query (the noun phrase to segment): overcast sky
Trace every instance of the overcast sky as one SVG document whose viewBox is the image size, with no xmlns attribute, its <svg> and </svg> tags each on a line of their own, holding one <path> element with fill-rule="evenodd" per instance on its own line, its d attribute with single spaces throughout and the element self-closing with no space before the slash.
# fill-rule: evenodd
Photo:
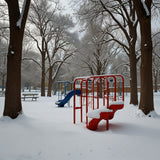
<svg viewBox="0 0 160 160">
<path fill-rule="evenodd" d="M 73 1 L 71 0 L 60 0 L 61 5 L 64 7 L 65 11 L 64 12 L 66 13 L 73 14 L 73 10 L 71 4 Z"/>
</svg>

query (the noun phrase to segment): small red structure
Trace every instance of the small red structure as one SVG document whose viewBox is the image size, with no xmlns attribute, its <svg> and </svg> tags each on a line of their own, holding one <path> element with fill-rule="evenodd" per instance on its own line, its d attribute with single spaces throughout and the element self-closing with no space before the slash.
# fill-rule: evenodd
<svg viewBox="0 0 160 160">
<path fill-rule="evenodd" d="M 101 76 L 80 77 L 75 79 L 74 82 L 73 87 L 74 85 L 74 90 L 75 92 L 78 88 L 79 89 L 81 90 L 81 94 L 78 98 L 74 92 L 74 96 L 73 109 L 74 109 L 73 114 L 73 122 L 75 125 L 76 121 L 76 110 L 80 110 L 80 121 L 83 122 L 83 112 L 87 113 L 85 117 L 86 127 L 91 130 L 96 130 L 100 121 L 103 119 L 106 120 L 106 128 L 108 131 L 109 127 L 109 120 L 113 118 L 116 111 L 123 108 L 124 106 L 124 79 L 122 75 L 99 75 Z"/>
</svg>

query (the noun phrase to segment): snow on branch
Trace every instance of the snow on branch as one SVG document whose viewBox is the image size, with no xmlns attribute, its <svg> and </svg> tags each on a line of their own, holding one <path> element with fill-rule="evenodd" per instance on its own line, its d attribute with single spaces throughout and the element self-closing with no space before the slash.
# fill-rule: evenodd
<svg viewBox="0 0 160 160">
<path fill-rule="evenodd" d="M 25 9 L 27 1 L 28 0 L 24 0 L 22 9 L 19 20 L 18 20 L 16 24 L 17 24 L 17 28 L 18 26 L 21 30 L 22 21 L 24 14 Z"/>
<path fill-rule="evenodd" d="M 150 14 L 147 6 L 145 2 L 145 0 L 141 0 L 141 2 L 145 11 L 147 16 L 150 16 Z"/>
<path fill-rule="evenodd" d="M 31 60 L 37 64 L 40 68 L 42 68 L 41 64 L 36 60 L 33 58 L 27 57 L 22 58 L 23 61 L 27 60 Z"/>
</svg>

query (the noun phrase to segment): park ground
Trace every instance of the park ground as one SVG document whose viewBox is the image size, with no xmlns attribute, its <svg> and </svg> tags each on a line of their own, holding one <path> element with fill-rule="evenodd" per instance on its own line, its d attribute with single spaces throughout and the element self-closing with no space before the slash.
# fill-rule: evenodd
<svg viewBox="0 0 160 160">
<path fill-rule="evenodd" d="M 0 97 L 0 160 L 100 160 L 98 159 L 105 160 L 107 159 L 112 160 L 152 160 L 150 159 L 159 160 L 160 156 L 160 117 L 157 115 L 160 115 L 160 93 L 156 93 L 154 97 L 155 112 L 152 113 L 152 117 L 146 117 L 139 111 L 137 106 L 129 105 L 129 95 L 125 96 L 125 105 L 123 110 L 117 111 L 114 117 L 110 122 L 110 126 L 109 131 L 104 130 L 106 125 L 105 121 L 101 122 L 97 131 L 91 131 L 85 128 L 85 124 L 78 123 L 75 125 L 72 123 L 73 119 L 72 99 L 71 101 L 71 105 L 69 108 L 67 105 L 63 108 L 59 108 L 54 104 L 57 100 L 57 96 L 50 97 L 40 97 L 35 101 L 22 101 L 23 109 L 23 114 L 14 120 L 2 116 L 4 103 L 4 97 Z"/>
</svg>

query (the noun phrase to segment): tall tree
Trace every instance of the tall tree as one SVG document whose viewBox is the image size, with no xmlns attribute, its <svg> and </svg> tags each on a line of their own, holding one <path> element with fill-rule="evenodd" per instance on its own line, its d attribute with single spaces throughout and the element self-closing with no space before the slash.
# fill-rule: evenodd
<svg viewBox="0 0 160 160">
<path fill-rule="evenodd" d="M 49 74 L 48 83 L 48 91 L 47 96 L 51 96 L 52 87 L 55 80 L 63 64 L 66 60 L 72 56 L 75 51 L 74 51 L 73 47 L 67 40 L 64 36 L 64 30 L 60 27 L 59 26 L 54 34 L 55 39 L 54 37 L 51 43 L 50 41 L 50 46 L 47 42 L 46 45 L 47 56 L 48 64 L 48 68 L 47 70 Z"/>
<path fill-rule="evenodd" d="M 116 47 L 115 43 L 107 43 L 105 42 L 108 37 L 105 32 L 105 29 L 107 28 L 102 28 L 101 25 L 99 25 L 95 23 L 92 22 L 88 27 L 84 36 L 81 41 L 82 45 L 82 46 L 80 50 L 81 54 L 79 55 L 82 62 L 82 68 L 83 68 L 88 71 L 90 75 L 102 75 L 108 72 L 106 71 L 109 70 L 109 67 L 113 61 L 114 57 L 117 55 L 119 46 L 117 45 Z"/>
<path fill-rule="evenodd" d="M 153 46 L 153 59 L 152 63 L 153 63 L 152 67 L 153 67 L 152 71 L 153 73 L 154 87 L 154 91 L 157 92 L 158 88 L 158 81 L 160 70 L 160 52 L 159 54 L 160 48 L 160 32 L 158 32 L 152 36 Z"/>
<path fill-rule="evenodd" d="M 41 56 L 41 66 L 42 70 L 41 75 L 41 96 L 45 96 L 45 75 L 46 77 L 45 68 L 45 61 L 47 57 L 45 47 L 46 49 L 45 42 L 46 37 L 49 34 L 47 29 L 52 17 L 54 12 L 55 12 L 55 9 L 53 9 L 52 13 L 49 13 L 48 11 L 50 8 L 50 6 L 48 5 L 46 0 L 39 1 L 37 0 L 33 0 L 33 2 L 31 5 L 31 12 L 29 16 L 29 22 L 31 23 L 32 27 L 32 29 L 30 30 L 28 30 L 28 36 L 32 38 L 35 42 L 39 51 L 39 52 Z"/>
<path fill-rule="evenodd" d="M 87 0 L 89 1 L 85 1 L 80 10 L 81 11 L 80 15 L 85 15 L 87 14 L 90 19 L 95 21 L 101 17 L 104 19 L 103 22 L 103 26 L 109 23 L 112 29 L 107 31 L 106 30 L 106 34 L 110 35 L 111 37 L 109 41 L 113 40 L 123 47 L 129 58 L 130 64 L 130 80 L 131 94 L 130 103 L 134 105 L 138 105 L 137 84 L 137 70 L 136 66 L 139 59 L 139 56 L 137 56 L 136 51 L 137 31 L 137 27 L 138 21 L 135 14 L 135 9 L 131 0 L 128 1 L 124 0 L 97 0 L 95 1 L 91 0 Z M 122 32 L 124 36 L 123 37 L 122 39 L 118 38 L 115 34 L 117 30 Z M 109 20 L 108 14 L 112 20 L 112 24 Z"/>
<path fill-rule="evenodd" d="M 2 91 L 4 91 L 5 86 L 5 82 L 7 71 L 7 46 L 4 42 L 3 44 L 0 40 L 0 78 L 2 87 Z"/>
<path fill-rule="evenodd" d="M 131 93 L 130 104 L 138 105 L 137 84 L 137 71 L 136 66 L 139 58 L 137 58 L 136 51 L 136 47 L 135 49 L 137 38 L 137 26 L 138 22 L 135 15 L 135 9 L 133 5 L 130 0 L 127 3 L 122 0 L 116 0 L 116 4 L 112 3 L 115 5 L 108 5 L 112 8 L 110 9 L 108 9 L 107 4 L 106 4 L 101 0 L 99 0 L 101 4 L 107 13 L 111 16 L 113 20 L 119 27 L 122 32 L 126 38 L 128 44 L 121 43 L 121 44 L 116 40 L 122 47 L 124 47 L 129 58 L 130 66 L 130 81 Z M 118 14 L 122 19 L 123 20 L 119 21 L 117 15 L 115 14 Z M 115 7 L 117 8 L 115 11 Z"/>
<path fill-rule="evenodd" d="M 136 11 L 140 26 L 141 40 L 141 92 L 139 108 L 141 110 L 147 115 L 150 111 L 154 110 L 153 97 L 153 93 L 152 74 L 152 46 L 151 27 L 151 8 L 152 0 L 133 0 L 133 1 Z"/>
<path fill-rule="evenodd" d="M 59 10 L 56 2 L 54 8 L 51 8 L 51 7 L 46 0 L 41 0 L 43 1 L 38 2 L 38 0 L 34 0 L 34 2 L 31 6 L 31 14 L 29 18 L 29 20 L 31 24 L 34 28 L 32 30 L 28 30 L 28 36 L 33 39 L 36 43 L 37 48 L 42 58 L 41 63 L 42 72 L 41 81 L 41 96 L 45 96 L 45 83 L 46 75 L 48 75 L 49 73 L 48 90 L 47 96 L 51 96 L 51 91 L 53 82 L 56 77 L 58 72 L 65 60 L 69 58 L 72 55 L 65 52 L 69 49 L 66 48 L 70 46 L 70 45 L 66 38 L 67 36 L 67 32 L 68 28 L 73 27 L 73 23 L 69 17 L 58 14 L 57 13 Z M 57 1 L 52 1 L 55 2 Z"/>
<path fill-rule="evenodd" d="M 3 116 L 8 116 L 14 119 L 15 118 L 20 114 L 22 113 L 21 94 L 21 65 L 22 49 L 22 45 L 24 33 L 24 30 L 26 22 L 30 4 L 30 0 L 24 0 L 22 8 L 20 13 L 19 1 L 17 0 L 5 0 L 8 6 L 9 17 L 10 27 L 10 38 L 8 51 L 7 64 L 7 76 L 6 89 L 5 102 L 5 106 Z"/>
</svg>

